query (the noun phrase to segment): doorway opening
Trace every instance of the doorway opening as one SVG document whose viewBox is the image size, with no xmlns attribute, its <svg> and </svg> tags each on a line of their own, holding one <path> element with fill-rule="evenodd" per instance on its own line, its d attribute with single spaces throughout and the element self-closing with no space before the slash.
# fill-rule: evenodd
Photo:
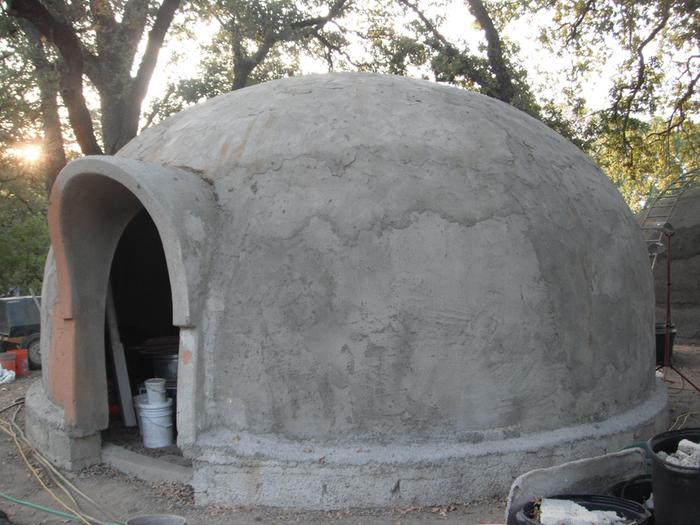
<svg viewBox="0 0 700 525">
<path fill-rule="evenodd" d="M 150 378 L 158 377 L 166 379 L 166 396 L 173 399 L 173 408 L 176 406 L 179 333 L 179 328 L 173 325 L 173 312 L 172 293 L 164 249 L 156 226 L 146 210 L 142 208 L 128 224 L 121 236 L 112 261 L 109 280 L 117 326 L 116 335 L 121 343 L 128 376 L 128 388 L 133 399 L 145 392 L 144 381 Z M 182 456 L 176 445 L 155 449 L 144 448 L 139 426 L 128 426 L 124 416 L 123 398 L 119 391 L 126 381 L 119 381 L 118 362 L 114 354 L 121 351 L 114 342 L 113 326 L 109 322 L 109 296 L 105 323 L 105 359 L 107 375 L 109 410 L 109 426 L 103 434 L 104 441 L 113 443 L 137 452 L 155 456 L 173 455 Z M 173 431 L 176 437 L 176 423 L 173 410 Z M 135 413 L 138 422 L 138 408 Z"/>
</svg>

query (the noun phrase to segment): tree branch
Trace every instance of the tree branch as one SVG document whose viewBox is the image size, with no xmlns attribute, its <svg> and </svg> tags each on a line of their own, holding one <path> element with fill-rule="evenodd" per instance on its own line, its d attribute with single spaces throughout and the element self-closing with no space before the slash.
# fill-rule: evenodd
<svg viewBox="0 0 700 525">
<path fill-rule="evenodd" d="M 496 80 L 496 85 L 490 94 L 496 98 L 505 102 L 510 103 L 515 95 L 515 90 L 509 70 L 503 55 L 502 44 L 499 35 L 487 10 L 481 0 L 467 0 L 468 2 L 470 11 L 477 20 L 484 32 L 487 42 L 487 55 L 491 71 L 494 75 Z"/>
<path fill-rule="evenodd" d="M 453 69 L 457 69 L 458 73 L 478 85 L 488 94 L 492 96 L 491 92 L 493 82 L 485 68 L 482 69 L 478 67 L 479 59 L 469 56 L 446 39 L 439 31 L 435 25 L 423 12 L 417 5 L 407 0 L 396 0 L 402 5 L 410 9 L 417 15 L 428 31 L 440 45 L 436 45 L 431 42 L 427 42 L 428 45 L 446 58 L 449 64 Z M 436 81 L 445 80 L 449 82 L 454 82 L 457 76 L 454 71 L 448 71 L 447 75 L 442 71 L 437 70 L 433 65 L 433 71 Z"/>
<path fill-rule="evenodd" d="M 140 108 L 140 104 L 144 97 L 155 67 L 159 53 L 164 41 L 165 36 L 171 24 L 175 14 L 180 4 L 180 0 L 164 0 L 158 10 L 157 15 L 148 37 L 148 42 L 137 73 L 132 90 L 131 101 Z"/>
<path fill-rule="evenodd" d="M 124 6 L 122 20 L 118 28 L 119 38 L 131 48 L 135 54 L 147 23 L 148 5 L 148 0 L 128 0 Z"/>
<path fill-rule="evenodd" d="M 141 128 L 141 133 L 150 126 L 158 113 L 158 105 L 167 103 L 170 98 L 175 92 L 175 87 L 173 84 L 169 84 L 165 94 L 163 96 L 159 104 L 155 104 L 150 112 L 146 115 L 144 124 Z"/>
<path fill-rule="evenodd" d="M 99 40 L 101 33 L 110 33 L 116 30 L 117 25 L 112 7 L 108 1 L 104 0 L 90 0 L 89 4 L 92 17 L 94 21 L 94 29 Z"/>
<path fill-rule="evenodd" d="M 667 135 L 676 129 L 680 129 L 687 117 L 685 111 L 685 105 L 691 98 L 694 95 L 696 87 L 700 78 L 700 70 L 691 79 L 683 94 L 675 103 L 671 114 L 667 120 L 665 129 L 663 131 L 654 133 L 653 135 Z M 689 62 L 694 57 L 692 57 L 687 61 Z M 688 63 L 687 70 L 690 72 Z M 675 118 L 677 114 L 679 118 Z"/>
<path fill-rule="evenodd" d="M 136 75 L 130 89 L 126 111 L 121 128 L 121 137 L 114 147 L 118 149 L 138 133 L 138 121 L 141 109 L 141 105 L 146 94 L 165 36 L 180 5 L 180 0 L 163 0 L 158 10 L 153 26 L 149 32 L 147 45 Z"/>
<path fill-rule="evenodd" d="M 45 186 L 48 195 L 55 179 L 60 171 L 67 163 L 57 101 L 57 87 L 53 78 L 54 68 L 46 57 L 40 35 L 33 25 L 22 19 L 20 25 L 29 43 L 29 56 L 36 71 L 37 81 L 39 86 L 41 111 L 44 134 L 44 152 Z"/>
<path fill-rule="evenodd" d="M 624 104 L 624 111 L 622 127 L 622 141 L 624 150 L 628 151 L 630 147 L 627 131 L 632 110 L 632 106 L 646 79 L 646 65 L 643 52 L 646 46 L 655 39 L 658 34 L 666 25 L 670 16 L 670 4 L 668 0 L 664 0 L 662 5 L 663 13 L 660 21 L 652 30 L 649 34 L 637 47 L 635 52 L 637 56 L 637 77 L 634 86 L 628 86 L 631 90 Z M 621 90 L 613 107 L 613 115 L 618 116 L 619 104 L 623 95 Z"/>
<path fill-rule="evenodd" d="M 314 27 L 319 31 L 326 23 L 340 15 L 350 2 L 350 0 L 336 0 L 330 8 L 328 12 L 325 16 L 309 18 L 304 20 L 293 22 L 290 25 L 292 29 L 298 29 L 310 27 Z"/>
<path fill-rule="evenodd" d="M 313 32 L 314 36 L 328 51 L 325 58 L 330 68 L 333 69 L 333 62 L 331 52 L 335 52 L 344 57 L 347 62 L 356 68 L 361 69 L 367 65 L 365 64 L 354 61 L 347 51 L 339 46 L 330 42 L 319 30 Z"/>
<path fill-rule="evenodd" d="M 272 48 L 278 43 L 297 41 L 309 36 L 314 36 L 330 21 L 341 14 L 351 0 L 336 0 L 329 9 L 326 15 L 318 17 L 313 17 L 292 22 L 278 32 L 268 31 L 252 56 L 247 56 L 243 53 L 238 30 L 238 24 L 234 24 L 233 33 L 234 69 L 233 90 L 245 87 L 248 83 L 249 77 L 253 70 L 263 62 Z"/>
<path fill-rule="evenodd" d="M 577 39 L 579 32 L 580 27 L 588 14 L 595 9 L 595 4 L 596 0 L 587 0 L 581 10 L 578 14 L 575 20 L 570 24 L 570 29 L 568 32 L 567 37 L 565 41 L 565 45 L 569 45 Z M 561 29 L 564 26 L 560 26 Z"/>
<path fill-rule="evenodd" d="M 459 53 L 459 50 L 438 31 L 436 27 L 418 7 L 417 5 L 407 0 L 397 0 L 399 4 L 403 5 L 413 11 L 419 18 L 423 24 L 438 42 L 440 42 L 445 48 L 454 50 L 454 52 Z"/>
</svg>

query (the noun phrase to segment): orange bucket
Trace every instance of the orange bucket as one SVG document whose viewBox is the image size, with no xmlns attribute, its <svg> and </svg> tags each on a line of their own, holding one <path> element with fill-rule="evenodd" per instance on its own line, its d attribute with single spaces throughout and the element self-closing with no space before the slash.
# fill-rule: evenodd
<svg viewBox="0 0 700 525">
<path fill-rule="evenodd" d="M 23 377 L 29 374 L 28 356 L 28 349 L 15 349 L 7 352 L 15 355 L 16 377 Z"/>
<path fill-rule="evenodd" d="M 10 370 L 16 372 L 16 358 L 14 354 L 9 352 L 0 353 L 0 364 L 3 369 Z"/>
</svg>

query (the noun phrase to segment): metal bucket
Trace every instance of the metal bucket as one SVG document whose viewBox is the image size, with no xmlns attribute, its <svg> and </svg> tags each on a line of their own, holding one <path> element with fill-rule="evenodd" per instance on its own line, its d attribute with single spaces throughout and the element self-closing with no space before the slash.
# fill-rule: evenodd
<svg viewBox="0 0 700 525">
<path fill-rule="evenodd" d="M 166 379 L 172 381 L 176 381 L 178 372 L 178 356 L 177 352 L 172 354 L 153 354 L 151 357 L 154 370 L 154 376 Z"/>
</svg>

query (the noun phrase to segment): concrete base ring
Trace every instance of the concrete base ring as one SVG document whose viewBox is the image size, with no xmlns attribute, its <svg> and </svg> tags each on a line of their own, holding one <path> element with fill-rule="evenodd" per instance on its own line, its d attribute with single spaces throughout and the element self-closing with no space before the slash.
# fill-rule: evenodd
<svg viewBox="0 0 700 525">
<path fill-rule="evenodd" d="M 643 439 L 667 427 L 667 391 L 658 383 L 649 398 L 633 409 L 600 422 L 579 425 L 534 435 L 475 443 L 437 443 L 396 446 L 357 445 L 339 448 L 295 444 L 241 434 L 227 436 L 225 431 L 211 431 L 200 436 L 194 458 L 194 483 L 196 504 L 258 505 L 327 510 L 355 507 L 425 506 L 467 502 L 479 497 L 505 494 L 516 476 L 533 469 L 614 451 Z M 230 443 L 226 448 L 213 444 Z"/>
</svg>

